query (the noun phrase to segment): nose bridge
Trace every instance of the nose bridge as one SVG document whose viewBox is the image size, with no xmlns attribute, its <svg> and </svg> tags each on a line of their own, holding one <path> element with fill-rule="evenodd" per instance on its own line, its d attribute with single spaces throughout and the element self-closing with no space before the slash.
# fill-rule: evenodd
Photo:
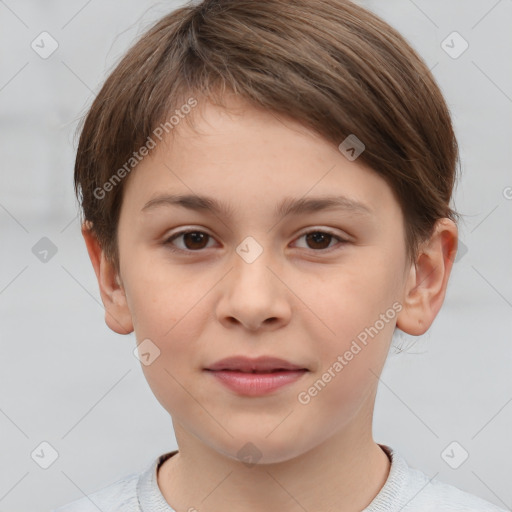
<svg viewBox="0 0 512 512">
<path fill-rule="evenodd" d="M 272 255 L 268 244 L 259 243 L 254 236 L 247 236 L 235 249 L 236 254 L 233 260 L 234 266 L 234 282 L 243 283 L 249 287 L 253 286 L 262 287 L 264 292 L 267 287 L 275 288 L 271 281 L 275 280 L 275 275 L 268 269 L 276 266 L 277 259 Z M 258 238 L 262 241 L 262 235 Z M 266 240 L 270 239 L 267 236 Z"/>
<path fill-rule="evenodd" d="M 279 256 L 274 257 L 269 248 L 268 250 L 253 237 L 247 237 L 236 247 L 232 262 L 232 269 L 222 291 L 222 295 L 217 306 L 217 314 L 220 321 L 228 319 L 232 322 L 234 318 L 240 323 L 254 330 L 266 321 L 272 319 L 274 323 L 278 320 L 281 324 L 284 320 L 288 321 L 291 309 L 286 297 L 286 287 L 275 274 L 279 275 Z"/>
<path fill-rule="evenodd" d="M 248 265 L 251 265 L 259 260 L 264 259 L 264 260 L 268 259 L 269 253 L 269 242 L 268 244 L 269 237 L 265 237 L 260 233 L 256 238 L 251 235 L 246 236 L 238 245 L 235 250 L 236 254 Z"/>
</svg>

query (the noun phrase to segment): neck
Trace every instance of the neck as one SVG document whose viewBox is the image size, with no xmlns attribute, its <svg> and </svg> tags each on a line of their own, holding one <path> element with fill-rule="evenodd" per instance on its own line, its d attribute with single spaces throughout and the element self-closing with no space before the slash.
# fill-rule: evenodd
<svg viewBox="0 0 512 512">
<path fill-rule="evenodd" d="M 247 465 L 224 455 L 200 442 L 175 423 L 174 425 L 180 451 L 163 463 L 158 473 L 158 484 L 165 499 L 176 510 L 202 510 L 208 512 L 223 512 L 231 507 L 240 512 L 257 512 L 268 509 L 273 510 L 281 509 L 293 511 L 313 510 L 320 512 L 339 510 L 358 512 L 367 507 L 383 487 L 389 475 L 390 461 L 386 453 L 368 436 L 361 437 L 361 432 L 340 432 L 314 448 L 288 460 L 279 463 Z"/>
</svg>

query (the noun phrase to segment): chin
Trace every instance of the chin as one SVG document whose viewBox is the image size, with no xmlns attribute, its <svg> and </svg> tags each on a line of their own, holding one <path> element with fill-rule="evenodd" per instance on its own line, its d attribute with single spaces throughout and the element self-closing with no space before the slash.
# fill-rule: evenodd
<svg viewBox="0 0 512 512">
<path fill-rule="evenodd" d="M 212 446 L 212 448 L 222 455 L 234 461 L 240 462 L 248 467 L 253 467 L 257 465 L 284 463 L 302 455 L 302 451 L 298 448 L 296 443 L 292 442 L 292 437 L 286 435 L 289 445 L 277 436 L 271 441 L 267 438 L 247 435 L 241 436 L 236 439 L 231 439 L 228 446 Z"/>
</svg>

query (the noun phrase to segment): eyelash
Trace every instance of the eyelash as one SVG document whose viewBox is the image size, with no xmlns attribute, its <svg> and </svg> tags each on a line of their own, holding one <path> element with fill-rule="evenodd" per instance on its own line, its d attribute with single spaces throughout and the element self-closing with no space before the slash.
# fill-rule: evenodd
<svg viewBox="0 0 512 512">
<path fill-rule="evenodd" d="M 193 233 L 198 233 L 203 234 L 210 238 L 214 238 L 206 232 L 196 229 L 188 229 L 177 232 L 165 240 L 163 244 L 167 246 L 173 252 L 179 252 L 187 254 L 196 253 L 200 253 L 206 249 L 191 250 L 187 249 L 180 249 L 172 246 L 172 242 L 176 239 L 186 234 Z M 321 234 L 330 236 L 333 238 L 338 240 L 340 245 L 343 245 L 349 242 L 349 241 L 327 230 L 321 230 L 315 229 L 302 233 L 299 237 L 299 239 L 309 234 Z M 320 253 L 330 252 L 336 248 L 335 246 L 329 248 L 316 250 L 314 249 L 310 249 L 314 252 Z"/>
</svg>

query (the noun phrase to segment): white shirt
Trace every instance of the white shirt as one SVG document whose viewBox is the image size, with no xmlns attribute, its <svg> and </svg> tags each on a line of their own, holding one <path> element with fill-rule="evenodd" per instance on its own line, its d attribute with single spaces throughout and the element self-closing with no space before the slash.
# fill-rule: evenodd
<svg viewBox="0 0 512 512">
<path fill-rule="evenodd" d="M 390 472 L 384 485 L 376 497 L 362 512 L 505 512 L 507 511 L 476 496 L 463 491 L 451 485 L 435 480 L 430 481 L 429 477 L 421 471 L 410 467 L 402 456 L 388 446 L 380 444 L 381 448 L 386 452 L 391 461 Z M 132 473 L 110 485 L 61 507 L 53 512 L 124 512 L 176 512 L 167 502 L 161 492 L 157 482 L 157 469 L 165 460 L 179 451 L 175 450 L 162 455 L 153 460 L 142 473 Z"/>
</svg>

